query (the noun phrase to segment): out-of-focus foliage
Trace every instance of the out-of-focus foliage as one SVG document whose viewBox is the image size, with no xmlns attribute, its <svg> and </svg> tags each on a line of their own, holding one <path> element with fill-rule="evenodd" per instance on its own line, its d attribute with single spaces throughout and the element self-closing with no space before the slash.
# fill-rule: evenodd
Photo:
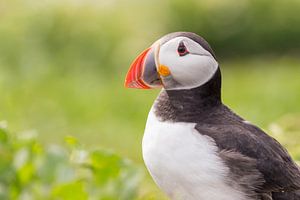
<svg viewBox="0 0 300 200">
<path fill-rule="evenodd" d="M 107 172 L 115 184 L 130 184 L 133 179 L 129 176 L 128 183 L 123 175 L 115 171 L 128 169 L 114 163 L 115 155 L 101 151 L 85 150 L 80 146 L 66 146 L 59 143 L 65 135 L 72 134 L 83 144 L 114 150 L 117 154 L 141 163 L 141 142 L 147 114 L 158 91 L 147 91 L 127 90 L 123 88 L 124 77 L 130 64 L 137 54 L 161 36 L 174 31 L 193 31 L 205 37 L 216 52 L 223 75 L 223 101 L 244 118 L 266 129 L 271 124 L 270 132 L 291 151 L 293 156 L 299 160 L 299 119 L 300 86 L 299 82 L 300 66 L 299 56 L 293 56 L 300 52 L 300 0 L 154 0 L 150 1 L 130 0 L 0 0 L 0 120 L 7 119 L 10 123 L 10 129 L 17 133 L 15 137 L 5 135 L 0 158 L 0 169 L 9 172 L 0 174 L 6 182 L 0 185 L 0 193 L 4 195 L 21 195 L 22 199 L 31 198 L 28 194 L 35 195 L 36 199 L 46 199 L 43 195 L 60 198 L 66 195 L 73 195 L 84 198 L 93 193 L 108 194 L 109 198 L 116 199 L 121 194 L 117 185 L 111 186 L 109 178 L 81 165 L 76 161 L 81 152 L 86 152 L 87 157 L 96 159 L 102 156 L 106 156 L 112 171 Z M 143 199 L 164 199 L 162 195 L 148 175 L 142 182 L 142 187 L 134 189 L 125 194 L 133 194 L 136 189 Z M 26 140 L 18 132 L 30 129 L 40 132 L 39 137 Z M 15 164 L 24 162 L 24 174 L 19 178 Z M 36 170 L 41 164 L 55 167 L 42 171 Z M 54 142 L 61 146 L 43 146 Z M 265 54 L 269 56 L 257 58 L 253 56 Z M 120 163 L 125 162 L 117 156 Z M 282 117 L 287 114 L 294 117 Z M 72 143 L 73 139 L 69 137 L 68 141 Z M 15 189 L 8 189 L 12 184 Z M 73 192 L 67 194 L 71 187 Z M 64 175 L 58 176 L 56 171 Z M 49 169 L 49 176 L 45 175 Z M 294 121 L 294 125 L 288 125 Z"/>
<path fill-rule="evenodd" d="M 37 141 L 35 132 L 25 132 L 14 137 L 5 128 L 1 127 L 0 132 L 0 199 L 18 199 L 23 200 L 32 199 L 83 200 L 102 200 L 118 199 L 131 200 L 136 198 L 138 185 L 140 181 L 140 170 L 128 161 L 112 153 L 102 150 L 86 150 L 81 147 L 76 138 L 70 137 L 66 137 L 66 145 L 62 146 L 54 145 L 46 147 Z"/>
<path fill-rule="evenodd" d="M 151 27 L 150 19 L 146 19 L 152 15 L 149 9 L 154 8 L 153 2 L 127 1 L 120 0 L 116 1 L 103 1 L 83 0 L 71 1 L 67 0 L 39 1 L 35 0 L 27 1 L 16 0 L 14 1 L 0 1 L 0 65 L 5 66 L 11 70 L 17 70 L 30 76 L 30 72 L 35 72 L 31 76 L 42 75 L 50 71 L 53 67 L 63 74 L 71 70 L 84 70 L 97 70 L 102 73 L 111 74 L 119 67 L 123 67 L 122 64 L 127 64 L 127 60 L 130 52 L 134 52 L 135 48 L 144 42 L 144 38 L 159 31 L 155 27 Z M 138 9 L 139 6 L 144 6 L 144 10 Z M 150 30 L 145 30 L 148 25 Z M 158 19 L 159 15 L 155 18 Z"/>
<path fill-rule="evenodd" d="M 300 53 L 300 14 L 300 1 L 296 0 L 289 0 L 285 1 L 277 0 L 212 0 L 208 1 L 204 0 L 188 0 L 184 1 L 178 0 L 172 0 L 170 3 L 170 13 L 168 27 L 169 30 L 179 30 L 183 29 L 198 33 L 204 36 L 210 43 L 219 56 L 223 57 L 236 56 L 244 56 L 264 54 L 274 54 Z"/>
<path fill-rule="evenodd" d="M 217 53 L 218 57 L 248 55 L 257 55 L 262 53 L 273 54 L 283 54 L 300 51 L 300 18 L 299 14 L 300 4 L 299 0 L 244 0 L 240 1 L 234 0 L 188 0 L 184 1 L 176 0 L 159 1 L 155 0 L 150 2 L 133 0 L 129 1 L 120 0 L 110 1 L 102 1 L 83 0 L 71 1 L 67 0 L 39 1 L 34 0 L 28 1 L 14 0 L 16 1 L 0 1 L 0 66 L 10 66 L 9 69 L 18 69 L 30 76 L 29 71 L 39 75 L 47 72 L 50 68 L 55 67 L 62 73 L 67 73 L 69 69 L 75 70 L 83 67 L 87 70 L 100 70 L 100 72 L 110 74 L 129 64 L 130 60 L 137 50 L 151 44 L 156 39 L 169 32 L 176 31 L 192 31 L 204 36 L 210 43 Z"/>
</svg>

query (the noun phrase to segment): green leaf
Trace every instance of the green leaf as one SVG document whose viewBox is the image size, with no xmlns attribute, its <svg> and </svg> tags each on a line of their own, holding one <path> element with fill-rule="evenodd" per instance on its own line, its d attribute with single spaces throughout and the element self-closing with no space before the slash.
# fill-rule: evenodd
<svg viewBox="0 0 300 200">
<path fill-rule="evenodd" d="M 75 147 L 79 145 L 79 143 L 77 139 L 78 138 L 76 138 L 72 136 L 66 136 L 65 138 L 65 142 L 71 147 Z"/>
<path fill-rule="evenodd" d="M 20 168 L 17 172 L 17 174 L 19 178 L 20 183 L 23 185 L 27 184 L 31 181 L 33 181 L 32 179 L 34 175 L 35 171 L 35 169 L 32 163 L 26 163 L 25 165 Z"/>
<path fill-rule="evenodd" d="M 114 179 L 119 175 L 122 164 L 122 160 L 118 156 L 108 153 L 97 150 L 92 152 L 90 156 L 91 162 L 91 166 L 93 170 L 95 178 L 97 183 L 103 184 L 109 180 L 110 179 Z"/>
<path fill-rule="evenodd" d="M 83 183 L 78 181 L 79 182 L 72 182 L 55 186 L 52 193 L 53 197 L 60 200 L 86 200 L 88 199 L 88 195 L 86 191 L 85 190 L 84 185 Z"/>
<path fill-rule="evenodd" d="M 0 128 L 0 142 L 2 143 L 6 143 L 8 140 L 8 134 L 6 130 L 7 129 L 5 129 L 1 127 Z"/>
<path fill-rule="evenodd" d="M 38 141 L 38 136 L 36 132 L 29 131 L 15 137 L 8 137 L 6 129 L 0 129 L 0 199 L 37 199 L 54 200 L 83 200 L 92 199 L 111 200 L 115 199 L 128 200 L 135 199 L 140 178 L 137 168 L 126 160 L 119 156 L 104 150 L 94 150 L 92 151 L 79 147 L 77 139 L 71 136 L 66 139 L 68 147 L 59 145 L 55 145 L 45 146 Z"/>
</svg>

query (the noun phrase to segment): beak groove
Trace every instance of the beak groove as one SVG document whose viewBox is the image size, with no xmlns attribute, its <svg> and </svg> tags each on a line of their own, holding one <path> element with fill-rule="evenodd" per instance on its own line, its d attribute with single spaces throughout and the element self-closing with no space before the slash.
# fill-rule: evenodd
<svg viewBox="0 0 300 200">
<path fill-rule="evenodd" d="M 162 82 L 156 67 L 158 62 L 157 57 L 159 46 L 157 45 L 152 45 L 152 46 L 143 51 L 133 62 L 130 67 L 129 71 L 127 73 L 125 80 L 125 87 L 130 88 L 144 89 L 148 89 L 157 88 L 162 86 Z"/>
<path fill-rule="evenodd" d="M 149 87 L 143 80 L 142 77 L 144 69 L 145 60 L 147 56 L 147 55 L 151 48 L 147 48 L 149 49 L 144 50 L 132 63 L 125 79 L 125 87 L 132 88 L 146 89 L 150 89 L 150 85 Z"/>
</svg>

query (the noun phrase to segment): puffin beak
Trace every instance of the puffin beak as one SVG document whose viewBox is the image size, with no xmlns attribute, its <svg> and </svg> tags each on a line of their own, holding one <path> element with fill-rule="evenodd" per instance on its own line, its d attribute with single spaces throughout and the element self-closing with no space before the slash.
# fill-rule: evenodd
<svg viewBox="0 0 300 200">
<path fill-rule="evenodd" d="M 157 88 L 161 86 L 162 86 L 161 80 L 157 71 L 156 62 L 156 58 L 158 54 L 159 48 L 159 44 L 154 44 L 156 45 L 153 45 L 149 48 L 143 51 L 133 62 L 130 67 L 125 79 L 125 87 L 129 88 L 148 89 Z"/>
</svg>

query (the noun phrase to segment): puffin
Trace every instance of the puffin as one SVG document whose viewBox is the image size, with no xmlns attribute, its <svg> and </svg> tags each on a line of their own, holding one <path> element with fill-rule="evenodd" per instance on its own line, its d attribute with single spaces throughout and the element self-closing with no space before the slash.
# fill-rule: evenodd
<svg viewBox="0 0 300 200">
<path fill-rule="evenodd" d="M 207 41 L 197 34 L 190 32 L 175 32 L 166 35 L 159 39 L 137 57 L 131 65 L 125 79 L 125 87 L 143 89 L 161 88 L 161 91 L 155 101 L 149 113 L 142 142 L 142 151 L 144 162 L 155 183 L 171 200 L 300 200 L 300 168 L 281 144 L 258 127 L 243 119 L 221 102 L 221 70 L 215 54 Z"/>
</svg>

